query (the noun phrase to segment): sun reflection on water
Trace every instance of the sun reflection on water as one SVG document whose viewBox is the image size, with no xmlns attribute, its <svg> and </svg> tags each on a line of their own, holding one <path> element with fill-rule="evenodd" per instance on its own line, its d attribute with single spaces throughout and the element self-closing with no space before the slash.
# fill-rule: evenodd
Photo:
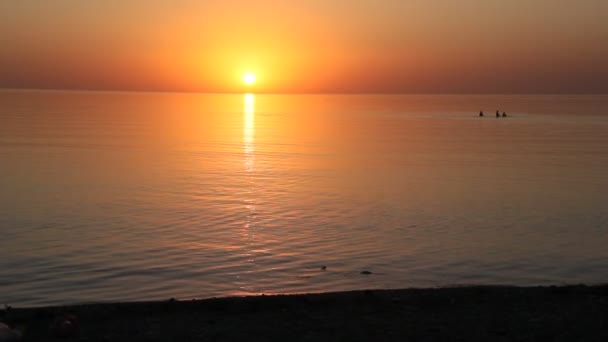
<svg viewBox="0 0 608 342">
<path fill-rule="evenodd" d="M 244 95 L 244 113 L 243 142 L 245 157 L 245 170 L 248 172 L 253 172 L 255 165 L 255 146 L 254 142 L 255 128 L 255 98 L 254 94 L 249 93 Z"/>
<path fill-rule="evenodd" d="M 243 124 L 243 140 L 244 162 L 245 177 L 248 177 L 249 186 L 247 190 L 247 198 L 245 198 L 245 205 L 247 212 L 247 216 L 244 227 L 247 230 L 253 226 L 256 214 L 255 202 L 253 196 L 255 161 L 255 98 L 254 94 L 248 93 L 244 95 Z M 251 235 L 251 232 L 246 233 Z"/>
</svg>

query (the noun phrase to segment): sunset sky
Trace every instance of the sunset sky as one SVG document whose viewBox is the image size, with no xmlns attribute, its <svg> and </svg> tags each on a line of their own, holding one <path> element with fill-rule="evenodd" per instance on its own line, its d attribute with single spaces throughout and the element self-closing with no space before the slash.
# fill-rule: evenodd
<svg viewBox="0 0 608 342">
<path fill-rule="evenodd" d="M 252 87 L 256 92 L 421 93 L 608 93 L 608 0 L 343 0 L 271 1 L 67 0 L 0 1 L 0 88 L 36 88 L 165 91 L 240 92 L 248 88 L 241 80 L 246 71 L 255 74 L 257 81 Z"/>
</svg>

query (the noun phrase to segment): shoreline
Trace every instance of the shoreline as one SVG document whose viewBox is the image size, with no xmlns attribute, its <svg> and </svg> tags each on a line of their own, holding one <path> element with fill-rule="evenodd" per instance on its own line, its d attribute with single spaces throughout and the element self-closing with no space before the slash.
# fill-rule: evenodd
<svg viewBox="0 0 608 342">
<path fill-rule="evenodd" d="M 608 285 L 571 285 L 526 287 L 504 286 L 469 286 L 421 289 L 373 290 L 287 295 L 265 295 L 203 299 L 87 304 L 30 308 L 4 308 L 0 312 L 0 321 L 23 332 L 22 341 L 72 340 L 77 341 L 229 341 L 333 341 L 337 340 L 360 341 L 432 341 L 437 340 L 460 341 L 536 341 L 540 340 L 575 341 L 608 341 Z"/>
</svg>

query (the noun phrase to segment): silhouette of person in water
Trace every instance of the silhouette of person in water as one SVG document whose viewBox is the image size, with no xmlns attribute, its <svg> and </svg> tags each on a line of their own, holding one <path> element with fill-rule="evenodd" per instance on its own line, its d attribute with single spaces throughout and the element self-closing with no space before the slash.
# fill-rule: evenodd
<svg viewBox="0 0 608 342">
<path fill-rule="evenodd" d="M 500 114 L 498 110 L 496 112 L 496 117 L 499 118 L 500 116 Z"/>
<path fill-rule="evenodd" d="M 503 112 L 502 115 L 502 117 L 507 117 L 507 116 L 506 112 Z"/>
<path fill-rule="evenodd" d="M 483 117 L 484 115 L 483 111 L 480 111 L 479 113 L 479 117 Z"/>
</svg>

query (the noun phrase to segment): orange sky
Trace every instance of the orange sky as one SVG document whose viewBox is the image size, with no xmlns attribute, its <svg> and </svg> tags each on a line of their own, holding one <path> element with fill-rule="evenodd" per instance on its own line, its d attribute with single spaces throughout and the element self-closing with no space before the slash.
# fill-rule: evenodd
<svg viewBox="0 0 608 342">
<path fill-rule="evenodd" d="M 249 70 L 257 74 L 258 81 L 253 90 L 261 92 L 518 93 L 608 93 L 608 0 L 418 0 L 250 1 L 89 0 L 0 1 L 0 88 L 27 88 L 241 92 L 245 89 L 240 76 Z"/>
</svg>

